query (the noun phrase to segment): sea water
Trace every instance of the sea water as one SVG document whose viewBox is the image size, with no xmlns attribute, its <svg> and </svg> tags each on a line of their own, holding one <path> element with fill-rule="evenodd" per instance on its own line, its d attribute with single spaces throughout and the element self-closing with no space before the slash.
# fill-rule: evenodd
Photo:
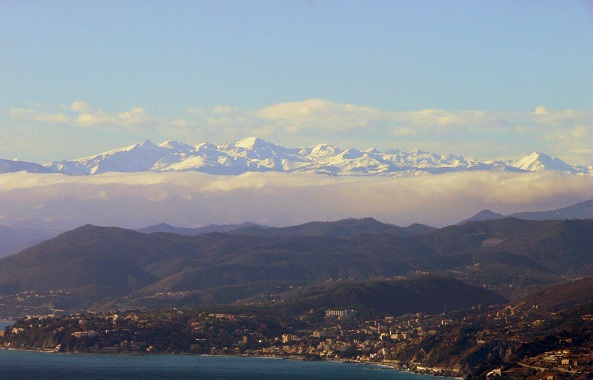
<svg viewBox="0 0 593 380">
<path fill-rule="evenodd" d="M 162 379 L 248 379 L 360 379 L 379 380 L 384 379 L 417 380 L 435 379 L 434 377 L 413 374 L 366 364 L 349 364 L 324 361 L 305 361 L 249 357 L 182 355 L 127 355 L 73 354 L 50 353 L 0 349 L 0 379 L 7 379 Z"/>
</svg>

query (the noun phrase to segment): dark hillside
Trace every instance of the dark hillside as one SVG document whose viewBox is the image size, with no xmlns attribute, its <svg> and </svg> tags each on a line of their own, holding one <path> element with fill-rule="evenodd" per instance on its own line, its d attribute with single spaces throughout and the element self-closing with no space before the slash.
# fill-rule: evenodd
<svg viewBox="0 0 593 380">
<path fill-rule="evenodd" d="M 420 235 L 415 237 L 416 240 L 442 254 L 457 254 L 492 244 L 496 244 L 503 241 L 534 233 L 548 226 L 552 227 L 559 222 L 553 221 L 542 222 L 534 221 L 528 221 L 512 218 L 470 222 L 461 225 L 456 225 L 445 227 L 428 234 Z"/>
<path fill-rule="evenodd" d="M 340 282 L 311 290 L 307 290 L 286 301 L 284 307 L 294 312 L 305 312 L 311 309 L 325 308 L 338 309 L 371 309 L 380 313 L 389 313 L 396 315 L 419 312 L 430 313 L 438 313 L 481 305 L 501 304 L 507 301 L 505 298 L 482 288 L 472 287 L 456 279 L 429 276 L 411 280 L 392 280 L 388 281 Z"/>
<path fill-rule="evenodd" d="M 78 291 L 85 288 L 85 294 L 92 295 L 94 288 L 96 296 L 121 296 L 137 290 L 156 292 L 201 290 L 215 287 L 274 281 L 321 281 L 329 279 L 361 279 L 399 275 L 416 268 L 415 258 L 433 256 L 432 252 L 412 241 L 389 235 L 378 236 L 376 240 L 371 237 L 360 237 L 360 241 L 343 239 L 332 236 L 292 236 L 273 238 L 216 233 L 192 236 L 163 233 L 146 234 L 114 227 L 99 227 L 87 225 L 65 233 L 13 256 L 0 260 L 0 292 L 10 294 L 28 290 L 43 292 L 52 290 Z M 376 220 L 363 222 L 377 224 Z"/>
<path fill-rule="evenodd" d="M 490 250 L 499 254 L 504 253 L 516 253 L 528 259 L 536 261 L 552 273 L 561 274 L 577 275 L 581 273 L 590 273 L 593 263 L 593 220 L 568 220 L 552 222 L 542 222 L 544 229 L 503 242 Z"/>
<path fill-rule="evenodd" d="M 25 291 L 48 292 L 52 290 L 82 294 L 87 298 L 131 296 L 133 292 L 143 297 L 174 292 L 203 292 L 214 288 L 242 289 L 236 293 L 248 299 L 271 283 L 296 284 L 312 284 L 331 280 L 354 281 L 384 279 L 421 273 L 444 273 L 470 284 L 488 288 L 510 297 L 520 297 L 533 290 L 593 272 L 593 220 L 557 221 L 526 221 L 512 218 L 469 223 L 435 230 L 422 235 L 403 235 L 393 232 L 399 229 L 369 218 L 327 223 L 310 223 L 290 229 L 275 237 L 218 233 L 190 236 L 161 232 L 147 234 L 114 227 L 83 226 L 11 256 L 0 259 L 0 294 L 11 295 Z"/>
<path fill-rule="evenodd" d="M 415 262 L 416 259 L 431 257 L 434 253 L 415 243 L 399 237 L 388 235 L 379 235 L 376 240 L 366 235 L 355 241 L 323 236 L 299 237 L 295 236 L 272 239 L 249 237 L 216 235 L 222 240 L 209 248 L 218 248 L 222 245 L 236 249 L 214 255 L 208 254 L 210 260 L 206 263 L 186 267 L 173 275 L 165 277 L 161 281 L 150 286 L 146 291 L 183 291 L 213 287 L 274 281 L 313 282 L 331 279 L 366 279 L 376 277 L 389 277 L 406 273 L 424 264 Z M 204 235 L 200 239 L 212 238 L 210 235 Z M 155 268 L 156 273 L 162 273 L 162 269 Z"/>
<path fill-rule="evenodd" d="M 556 312 L 569 308 L 587 304 L 593 302 L 593 277 L 589 277 L 584 279 L 571 281 L 566 283 L 551 287 L 537 293 L 531 294 L 516 301 L 512 304 L 528 307 L 535 305 L 543 311 Z"/>
<path fill-rule="evenodd" d="M 0 293 L 13 293 L 29 290 L 41 292 L 57 289 L 75 291 L 80 288 L 87 288 L 91 285 L 98 289 L 96 295 L 107 293 L 119 295 L 141 288 L 159 279 L 142 268 L 148 264 L 181 255 L 197 255 L 196 247 L 176 235 L 172 238 L 146 235 L 124 229 L 108 227 L 85 226 L 70 231 L 16 254 L 0 260 Z"/>
</svg>

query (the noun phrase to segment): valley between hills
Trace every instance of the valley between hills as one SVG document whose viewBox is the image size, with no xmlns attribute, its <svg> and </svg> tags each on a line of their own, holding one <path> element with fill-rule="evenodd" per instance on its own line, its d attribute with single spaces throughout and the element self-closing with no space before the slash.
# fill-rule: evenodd
<svg viewBox="0 0 593 380">
<path fill-rule="evenodd" d="M 471 221 L 438 229 L 416 224 L 403 228 L 366 218 L 274 228 L 252 224 L 202 230 L 180 229 L 163 224 L 136 231 L 113 227 L 81 226 L 0 260 L 0 318 L 20 320 L 1 333 L 0 343 L 6 347 L 73 352 L 127 353 L 172 352 L 286 356 L 310 359 L 330 359 L 378 362 L 409 370 L 477 378 L 501 374 L 509 378 L 532 378 L 552 372 L 555 378 L 575 378 L 593 369 L 590 353 L 593 349 L 593 279 L 593 220 L 529 220 L 510 218 Z"/>
</svg>

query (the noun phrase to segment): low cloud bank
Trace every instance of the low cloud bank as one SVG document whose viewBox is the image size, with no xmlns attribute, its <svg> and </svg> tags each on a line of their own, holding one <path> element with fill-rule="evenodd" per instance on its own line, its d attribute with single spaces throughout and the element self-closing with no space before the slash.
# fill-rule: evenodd
<svg viewBox="0 0 593 380">
<path fill-rule="evenodd" d="M 505 214 L 514 212 L 551 210 L 593 198 L 593 178 L 563 175 L 552 173 L 503 173 L 481 172 L 447 174 L 407 178 L 355 177 L 329 177 L 311 174 L 249 173 L 238 176 L 216 176 L 194 172 L 176 173 L 109 173 L 85 177 L 70 177 L 59 174 L 10 173 L 0 175 L 0 225 L 69 229 L 83 224 L 114 225 L 129 228 L 137 228 L 163 222 L 178 226 L 197 226 L 213 223 L 220 224 L 250 221 L 275 226 L 293 225 L 315 220 L 335 220 L 352 217 L 357 218 L 371 216 L 381 221 L 404 226 L 415 223 L 443 226 L 456 223 L 486 208 Z"/>
</svg>

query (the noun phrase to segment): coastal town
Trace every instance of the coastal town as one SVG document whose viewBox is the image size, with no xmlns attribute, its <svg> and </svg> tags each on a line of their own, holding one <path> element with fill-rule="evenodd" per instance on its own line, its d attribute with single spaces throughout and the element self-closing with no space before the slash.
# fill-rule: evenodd
<svg viewBox="0 0 593 380">
<path fill-rule="evenodd" d="M 434 315 L 420 313 L 395 316 L 384 315 L 379 317 L 365 310 L 313 310 L 301 315 L 290 315 L 262 309 L 256 312 L 202 311 L 179 309 L 78 314 L 65 317 L 45 316 L 27 316 L 0 332 L 0 346 L 9 349 L 31 349 L 60 352 L 119 354 L 152 354 L 157 353 L 256 356 L 265 356 L 305 360 L 329 360 L 387 365 L 397 369 L 427 374 L 468 378 L 547 379 L 586 378 L 593 370 L 593 315 L 578 315 L 578 328 L 570 329 L 565 316 L 539 312 L 537 305 L 483 309 L 479 308 Z"/>
</svg>

